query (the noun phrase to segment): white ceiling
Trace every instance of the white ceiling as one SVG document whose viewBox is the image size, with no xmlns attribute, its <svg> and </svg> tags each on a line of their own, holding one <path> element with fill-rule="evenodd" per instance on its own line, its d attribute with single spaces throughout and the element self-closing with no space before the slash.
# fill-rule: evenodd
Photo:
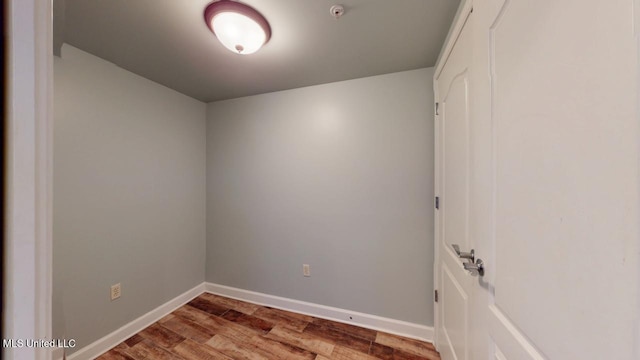
<svg viewBox="0 0 640 360">
<path fill-rule="evenodd" d="M 266 16 L 272 28 L 272 38 L 258 53 L 244 56 L 231 53 L 221 45 L 207 27 L 203 19 L 203 10 L 211 0 L 54 0 L 54 44 L 58 51 L 62 41 L 104 59 L 132 72 L 205 102 L 225 99 L 432 66 L 436 60 L 460 0 L 242 0 Z M 334 4 L 343 4 L 346 9 L 345 15 L 337 21 L 330 15 L 329 8 Z"/>
</svg>

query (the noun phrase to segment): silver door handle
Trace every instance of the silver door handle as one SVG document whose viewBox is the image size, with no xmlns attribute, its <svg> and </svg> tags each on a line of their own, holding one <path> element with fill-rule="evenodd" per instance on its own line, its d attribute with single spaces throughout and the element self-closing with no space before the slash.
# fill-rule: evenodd
<svg viewBox="0 0 640 360">
<path fill-rule="evenodd" d="M 484 276 L 484 264 L 482 260 L 481 259 L 477 259 L 475 263 L 475 264 L 471 262 L 467 262 L 463 263 L 464 269 L 471 272 L 471 273 L 475 275 L 476 273 L 481 276 Z"/>
<path fill-rule="evenodd" d="M 475 260 L 475 253 L 474 249 L 471 249 L 471 251 L 467 253 L 468 252 L 461 252 L 458 244 L 453 244 L 451 245 L 455 252 L 458 257 L 464 259 L 468 259 L 472 264 Z"/>
</svg>

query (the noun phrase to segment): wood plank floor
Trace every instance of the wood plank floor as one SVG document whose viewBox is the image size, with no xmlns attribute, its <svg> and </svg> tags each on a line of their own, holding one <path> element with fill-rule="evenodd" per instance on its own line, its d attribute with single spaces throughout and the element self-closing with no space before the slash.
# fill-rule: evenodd
<svg viewBox="0 0 640 360">
<path fill-rule="evenodd" d="M 188 360 L 195 359 L 233 359 L 254 360 L 272 359 L 295 360 L 362 360 L 373 359 L 396 360 L 441 360 L 432 344 L 385 333 L 249 303 L 205 293 L 120 344 L 97 359 L 104 360 L 120 359 L 129 360 L 158 359 Z"/>
</svg>

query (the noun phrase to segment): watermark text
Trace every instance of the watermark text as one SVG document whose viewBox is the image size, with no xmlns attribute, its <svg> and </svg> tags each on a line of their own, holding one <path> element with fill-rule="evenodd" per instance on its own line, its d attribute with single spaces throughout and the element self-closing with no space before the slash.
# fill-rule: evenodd
<svg viewBox="0 0 640 360">
<path fill-rule="evenodd" d="M 76 339 L 48 339 L 50 340 L 42 339 L 2 339 L 2 347 L 5 348 L 74 348 L 76 345 Z"/>
</svg>

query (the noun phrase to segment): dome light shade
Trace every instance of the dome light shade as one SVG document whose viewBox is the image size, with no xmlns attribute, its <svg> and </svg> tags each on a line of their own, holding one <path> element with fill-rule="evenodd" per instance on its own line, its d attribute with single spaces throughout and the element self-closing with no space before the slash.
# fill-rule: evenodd
<svg viewBox="0 0 640 360">
<path fill-rule="evenodd" d="M 245 55 L 253 53 L 259 50 L 265 43 L 269 41 L 271 34 L 271 29 L 266 19 L 258 12 L 254 9 L 244 4 L 235 1 L 225 0 L 221 0 L 209 4 L 206 8 L 204 14 L 206 24 L 224 46 L 231 51 L 235 53 Z"/>
</svg>

